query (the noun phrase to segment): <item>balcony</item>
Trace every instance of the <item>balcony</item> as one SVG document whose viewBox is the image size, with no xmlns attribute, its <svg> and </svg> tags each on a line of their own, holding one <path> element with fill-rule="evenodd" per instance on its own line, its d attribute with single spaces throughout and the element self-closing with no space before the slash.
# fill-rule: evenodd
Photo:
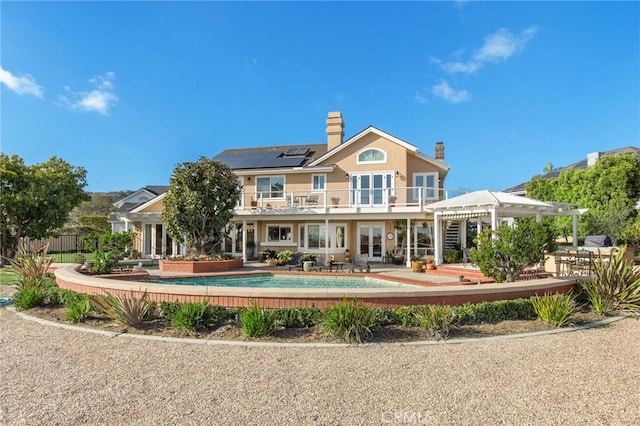
<svg viewBox="0 0 640 426">
<path fill-rule="evenodd" d="M 302 214 L 325 213 L 329 212 L 338 213 L 423 212 L 429 204 L 463 194 L 468 191 L 418 187 L 400 187 L 391 189 L 362 189 L 311 191 L 291 191 L 273 190 L 269 192 L 258 193 L 254 192 L 243 192 L 236 210 L 236 215 Z"/>
</svg>

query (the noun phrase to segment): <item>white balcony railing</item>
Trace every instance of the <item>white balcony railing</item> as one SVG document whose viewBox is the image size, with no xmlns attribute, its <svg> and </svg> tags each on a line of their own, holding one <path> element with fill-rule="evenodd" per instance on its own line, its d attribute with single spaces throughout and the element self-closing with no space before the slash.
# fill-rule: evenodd
<svg viewBox="0 0 640 426">
<path fill-rule="evenodd" d="M 269 192 L 243 192 L 237 209 L 241 211 L 248 210 L 316 209 L 367 208 L 413 207 L 419 210 L 431 203 L 466 193 L 468 191 L 420 187 L 398 187 L 400 188 L 385 189 L 379 188 L 314 191 L 285 191 L 276 189 Z"/>
</svg>

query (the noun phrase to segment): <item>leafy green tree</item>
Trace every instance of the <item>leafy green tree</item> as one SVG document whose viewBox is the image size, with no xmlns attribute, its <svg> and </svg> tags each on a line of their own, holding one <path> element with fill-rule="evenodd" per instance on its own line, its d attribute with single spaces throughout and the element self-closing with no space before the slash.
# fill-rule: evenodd
<svg viewBox="0 0 640 426">
<path fill-rule="evenodd" d="M 470 256 L 472 261 L 477 264 L 484 275 L 495 278 L 497 282 L 507 281 L 512 282 L 516 280 L 524 268 L 544 261 L 545 251 L 553 251 L 555 247 L 555 234 L 551 228 L 530 218 L 517 219 L 513 227 L 502 225 L 493 233 L 491 229 L 486 229 L 476 237 L 477 247 L 471 249 Z"/>
<path fill-rule="evenodd" d="M 74 166 L 55 156 L 42 163 L 27 166 L 21 156 L 0 154 L 0 257 L 12 258 L 21 237 L 44 238 L 51 235 L 66 222 L 70 212 L 83 201 L 88 198 L 84 190 L 86 183 L 86 169 Z"/>
<path fill-rule="evenodd" d="M 197 162 L 187 162 L 176 165 L 170 180 L 170 187 L 164 199 L 162 219 L 167 226 L 168 233 L 176 240 L 181 242 L 185 241 L 190 252 L 206 254 L 206 247 L 212 243 L 220 241 L 224 233 L 224 229 L 231 219 L 240 196 L 240 189 L 237 176 L 230 168 L 221 162 L 212 160 L 201 156 Z"/>
<path fill-rule="evenodd" d="M 587 235 L 600 234 L 610 235 L 617 244 L 625 240 L 625 231 L 634 221 L 639 213 L 635 207 L 640 197 L 640 159 L 635 153 L 626 155 L 606 156 L 602 158 L 593 166 L 582 169 L 570 169 L 563 172 L 556 178 L 544 179 L 538 175 L 525 185 L 528 196 L 539 200 L 571 203 L 590 210 L 579 219 L 579 234 L 582 238 Z M 555 226 L 565 235 L 571 233 L 571 217 L 557 217 Z"/>
</svg>

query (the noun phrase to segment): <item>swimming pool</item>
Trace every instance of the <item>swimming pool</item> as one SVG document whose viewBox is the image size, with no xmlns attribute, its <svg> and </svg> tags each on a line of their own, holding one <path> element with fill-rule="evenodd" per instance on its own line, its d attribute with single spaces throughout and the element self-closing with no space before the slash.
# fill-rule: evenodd
<svg viewBox="0 0 640 426">
<path fill-rule="evenodd" d="M 154 283 L 193 286 L 238 287 L 269 288 L 400 288 L 416 288 L 416 286 L 366 277 L 338 275 L 334 276 L 326 275 L 321 276 L 311 275 L 257 274 L 249 274 L 245 275 L 219 276 L 211 276 L 188 278 L 171 278 L 151 281 Z"/>
</svg>

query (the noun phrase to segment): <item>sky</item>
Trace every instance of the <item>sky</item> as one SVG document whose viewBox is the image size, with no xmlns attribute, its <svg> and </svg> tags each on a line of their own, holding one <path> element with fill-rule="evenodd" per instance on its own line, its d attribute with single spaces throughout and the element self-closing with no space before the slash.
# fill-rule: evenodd
<svg viewBox="0 0 640 426">
<path fill-rule="evenodd" d="M 640 2 L 55 2 L 1 1 L 0 8 L 0 151 L 21 156 L 27 164 L 41 163 L 54 155 L 87 170 L 88 191 L 134 190 L 147 185 L 166 185 L 176 164 L 216 155 L 224 149 L 326 142 L 325 123 L 328 111 L 342 111 L 347 139 L 371 125 L 419 147 L 420 152 L 433 157 L 435 141 L 445 142 L 445 162 L 452 167 L 444 185 L 446 189 L 502 190 L 529 180 L 551 162 L 556 168 L 582 160 L 591 152 L 640 145 Z"/>
</svg>

